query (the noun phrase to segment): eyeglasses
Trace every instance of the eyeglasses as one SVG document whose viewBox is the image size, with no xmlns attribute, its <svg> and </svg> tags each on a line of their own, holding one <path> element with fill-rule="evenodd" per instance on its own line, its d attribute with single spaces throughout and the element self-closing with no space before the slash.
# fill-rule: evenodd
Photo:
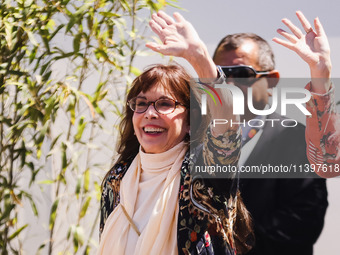
<svg viewBox="0 0 340 255">
<path fill-rule="evenodd" d="M 270 71 L 259 71 L 255 70 L 252 66 L 240 65 L 238 66 L 221 66 L 222 69 L 227 78 L 233 78 L 233 81 L 237 84 L 245 85 L 250 86 L 258 79 L 263 76 L 270 74 Z"/>
<path fill-rule="evenodd" d="M 164 115 L 172 113 L 176 109 L 177 105 L 181 105 L 183 106 L 184 105 L 172 99 L 167 98 L 163 98 L 157 99 L 158 100 L 152 102 L 140 97 L 135 97 L 131 99 L 130 99 L 127 104 L 128 104 L 132 111 L 136 112 L 137 113 L 143 113 L 147 110 L 150 105 L 153 105 L 155 110 L 159 113 Z"/>
</svg>

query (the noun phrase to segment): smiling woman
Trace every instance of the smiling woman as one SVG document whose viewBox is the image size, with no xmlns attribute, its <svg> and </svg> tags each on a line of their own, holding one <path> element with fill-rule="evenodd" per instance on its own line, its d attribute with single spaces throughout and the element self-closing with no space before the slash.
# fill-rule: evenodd
<svg viewBox="0 0 340 255">
<path fill-rule="evenodd" d="M 136 255 L 147 254 L 161 255 L 194 254 L 213 254 L 230 255 L 241 254 L 250 248 L 251 235 L 250 218 L 238 193 L 238 177 L 234 172 L 222 178 L 217 178 L 211 172 L 203 178 L 194 172 L 194 165 L 222 166 L 237 166 L 239 156 L 241 136 L 239 126 L 221 125 L 215 127 L 208 124 L 210 119 L 225 117 L 237 121 L 238 117 L 232 114 L 232 99 L 230 91 L 218 90 L 223 110 L 215 106 L 211 99 L 207 103 L 208 117 L 201 115 L 199 89 L 184 69 L 178 65 L 156 65 L 149 68 L 133 81 L 132 86 L 127 96 L 124 117 L 120 125 L 120 139 L 118 148 L 119 158 L 104 179 L 102 187 L 100 232 L 101 236 L 100 246 L 97 254 L 132 254 Z M 205 46 L 198 37 L 193 41 L 193 47 L 203 54 L 193 61 L 193 66 L 202 80 L 211 84 L 223 82 L 225 78 L 222 68 L 216 67 L 209 55 Z M 176 14 L 179 21 L 173 28 L 178 29 L 191 38 L 195 33 L 191 25 Z M 166 27 L 165 21 L 172 23 L 172 18 L 159 12 L 161 25 Z M 178 43 L 174 42 L 174 48 L 178 49 Z"/>
<path fill-rule="evenodd" d="M 189 86 L 190 78 L 183 70 L 177 66 L 159 66 L 150 69 L 142 74 L 139 80 L 147 81 L 138 84 L 138 79 L 135 85 L 136 89 L 129 93 L 128 100 L 130 107 L 134 112 L 132 120 L 136 136 L 144 151 L 148 153 L 158 153 L 166 151 L 178 144 L 189 134 L 189 119 L 188 112 L 190 96 Z M 150 80 L 151 77 L 159 77 L 159 79 Z M 147 89 L 145 92 L 145 84 L 148 84 Z M 136 97 L 129 100 L 132 95 Z M 176 97 L 173 95 L 176 90 Z"/>
<path fill-rule="evenodd" d="M 114 166 L 108 173 L 103 182 L 103 190 L 101 204 L 101 222 L 100 226 L 101 238 L 98 254 L 215 254 L 235 254 L 240 237 L 247 237 L 250 230 L 249 216 L 238 196 L 238 179 L 233 176 L 229 178 L 216 180 L 206 180 L 193 177 L 189 166 L 201 160 L 220 165 L 226 162 L 236 167 L 239 154 L 240 135 L 238 128 L 228 129 L 222 134 L 213 135 L 206 117 L 199 114 L 199 96 L 194 90 L 190 90 L 191 78 L 180 65 L 155 65 L 145 71 L 135 79 L 128 94 L 123 120 L 120 125 L 120 141 L 118 149 L 120 156 Z M 201 126 L 190 129 L 190 114 L 195 115 L 194 119 Z M 235 232 L 235 222 L 243 222 Z M 189 143 L 195 148 L 189 151 Z M 193 146 L 192 140 L 198 146 Z"/>
<path fill-rule="evenodd" d="M 120 125 L 121 137 L 118 148 L 118 152 L 120 155 L 120 159 L 124 159 L 135 156 L 138 152 L 140 143 L 144 144 L 144 140 L 139 140 L 139 138 L 145 138 L 145 146 L 148 146 L 147 143 L 157 139 L 152 139 L 152 134 L 148 133 L 148 128 L 145 132 L 145 128 L 157 127 L 162 128 L 166 131 L 159 135 L 164 139 L 165 135 L 167 139 L 176 139 L 177 143 L 185 138 L 188 142 L 188 136 L 184 135 L 189 133 L 189 127 L 190 111 L 188 110 L 190 106 L 190 76 L 186 73 L 184 69 L 177 65 L 167 66 L 159 65 L 150 68 L 137 77 L 134 81 L 127 97 L 127 103 L 129 107 L 125 107 L 124 117 Z M 181 104 L 174 107 L 174 112 L 167 114 L 162 114 L 157 112 L 154 105 L 147 107 L 143 113 L 139 110 L 132 110 L 137 108 L 136 102 L 140 105 L 144 101 L 136 101 L 137 97 L 140 100 L 144 99 L 146 104 L 161 98 L 171 99 L 176 101 Z M 175 145 L 170 146 L 163 142 L 159 147 L 165 146 L 159 149 L 165 151 Z M 176 124 L 182 122 L 178 127 L 176 131 L 174 127 L 169 127 L 171 119 Z M 181 137 L 174 137 L 173 132 L 181 132 Z M 149 150 L 149 147 L 141 147 L 148 153 L 156 153 Z M 180 130 L 184 125 L 188 126 Z M 176 96 L 173 92 L 176 91 Z"/>
</svg>

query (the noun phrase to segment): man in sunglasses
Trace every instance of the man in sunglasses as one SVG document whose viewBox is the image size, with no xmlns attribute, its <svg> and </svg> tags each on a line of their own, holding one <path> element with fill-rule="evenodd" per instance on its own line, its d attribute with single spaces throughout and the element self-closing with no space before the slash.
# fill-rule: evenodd
<svg viewBox="0 0 340 255">
<path fill-rule="evenodd" d="M 245 96 L 244 104 L 245 114 L 240 116 L 247 121 L 257 116 L 250 112 L 247 106 L 247 95 L 248 87 L 251 87 L 253 92 L 253 104 L 255 109 L 262 110 L 268 103 L 269 94 L 268 93 L 268 88 L 272 88 L 276 86 L 279 76 L 279 72 L 274 69 L 274 56 L 268 43 L 260 37 L 254 34 L 246 33 L 229 35 L 222 39 L 215 51 L 213 58 L 215 64 L 220 65 L 225 73 L 229 83 L 232 83 L 240 88 Z"/>
<path fill-rule="evenodd" d="M 326 209 L 328 204 L 326 187 L 324 179 L 303 178 L 287 179 L 289 178 L 241 179 L 240 188 L 245 203 L 253 218 L 255 234 L 255 247 L 247 254 L 270 255 L 309 255 L 313 254 L 313 246 L 322 231 Z M 228 82 L 234 84 L 242 90 L 247 100 L 247 96 L 252 96 L 253 105 L 255 109 L 262 110 L 268 105 L 269 97 L 268 89 L 273 88 L 277 85 L 279 78 L 279 73 L 275 68 L 274 55 L 268 43 L 260 37 L 254 34 L 232 34 L 222 39 L 215 52 L 213 59 L 216 65 L 221 66 Z M 271 122 L 267 122 L 262 128 L 254 129 L 246 125 L 240 125 L 243 129 L 243 146 L 239 163 L 244 166 L 265 165 L 277 166 L 290 164 L 297 165 L 303 165 L 308 163 L 306 155 L 306 145 L 304 137 L 305 127 L 300 124 L 293 128 L 285 128 L 279 125 L 271 126 Z M 178 14 L 174 15 L 176 20 L 163 12 L 153 14 L 153 20 L 157 21 L 159 27 L 155 27 L 152 20 L 150 26 L 164 44 L 148 43 L 147 47 L 163 54 L 181 57 L 185 58 L 196 70 L 205 70 L 204 62 L 200 61 L 208 51 L 191 24 Z M 268 116 L 256 116 L 250 111 L 245 102 L 245 113 L 241 117 L 241 122 L 256 119 L 265 121 L 265 118 L 284 120 L 285 118 L 275 113 Z M 252 87 L 252 95 L 247 95 L 248 87 Z M 216 70 L 216 78 L 221 69 Z M 244 241 L 247 237 L 241 237 Z"/>
<path fill-rule="evenodd" d="M 308 178 L 291 179 L 283 178 L 268 178 L 264 179 L 242 178 L 241 172 L 240 189 L 245 205 L 252 215 L 254 223 L 255 235 L 255 246 L 248 254 L 264 255 L 268 254 L 301 254 L 308 255 L 313 254 L 313 246 L 322 231 L 327 203 L 327 193 L 325 181 L 320 179 Z M 266 116 L 256 116 L 247 107 L 247 97 L 252 96 L 254 108 L 260 110 L 264 109 L 268 104 L 270 95 L 268 89 L 275 87 L 279 79 L 279 73 L 275 68 L 274 55 L 268 43 L 258 35 L 247 33 L 240 33 L 226 36 L 220 42 L 215 51 L 213 59 L 216 64 L 221 66 L 229 81 L 241 89 L 245 96 L 245 114 L 240 116 L 242 120 L 248 121 L 254 119 L 276 119 L 281 121 L 286 118 L 276 113 Z M 276 166 L 293 164 L 298 165 L 308 164 L 306 153 L 305 134 L 305 128 L 301 123 L 294 127 L 285 128 L 279 125 L 272 127 L 271 122 L 267 122 L 262 128 L 253 128 L 248 125 L 242 126 L 243 136 L 243 145 L 241 152 L 240 164 L 245 166 L 264 165 Z M 248 87 L 252 87 L 252 95 L 248 95 Z"/>
</svg>

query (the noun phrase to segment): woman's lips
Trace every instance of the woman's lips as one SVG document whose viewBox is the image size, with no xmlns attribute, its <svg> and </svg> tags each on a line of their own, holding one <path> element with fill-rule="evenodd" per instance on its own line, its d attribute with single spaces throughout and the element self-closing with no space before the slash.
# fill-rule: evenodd
<svg viewBox="0 0 340 255">
<path fill-rule="evenodd" d="M 167 130 L 166 129 L 158 126 L 146 126 L 142 128 L 144 132 L 145 133 L 149 135 L 158 135 L 163 133 Z"/>
</svg>

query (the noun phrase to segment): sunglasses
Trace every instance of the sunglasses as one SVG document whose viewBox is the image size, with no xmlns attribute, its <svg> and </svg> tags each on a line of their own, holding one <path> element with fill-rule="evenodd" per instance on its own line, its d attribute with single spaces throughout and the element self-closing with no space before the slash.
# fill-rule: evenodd
<svg viewBox="0 0 340 255">
<path fill-rule="evenodd" d="M 184 105 L 172 99 L 167 98 L 163 98 L 157 99 L 158 100 L 152 102 L 148 101 L 144 98 L 140 97 L 135 97 L 131 99 L 130 99 L 127 104 L 128 104 L 132 111 L 136 112 L 137 113 L 143 113 L 147 110 L 150 105 L 153 105 L 154 109 L 159 113 L 163 115 L 169 114 L 175 111 L 177 105 L 181 105 L 184 106 Z"/>
<path fill-rule="evenodd" d="M 255 70 L 252 66 L 241 65 L 237 66 L 221 66 L 222 69 L 227 79 L 232 77 L 235 84 L 250 86 L 257 80 L 263 76 L 270 74 L 270 71 L 259 71 Z"/>
</svg>

